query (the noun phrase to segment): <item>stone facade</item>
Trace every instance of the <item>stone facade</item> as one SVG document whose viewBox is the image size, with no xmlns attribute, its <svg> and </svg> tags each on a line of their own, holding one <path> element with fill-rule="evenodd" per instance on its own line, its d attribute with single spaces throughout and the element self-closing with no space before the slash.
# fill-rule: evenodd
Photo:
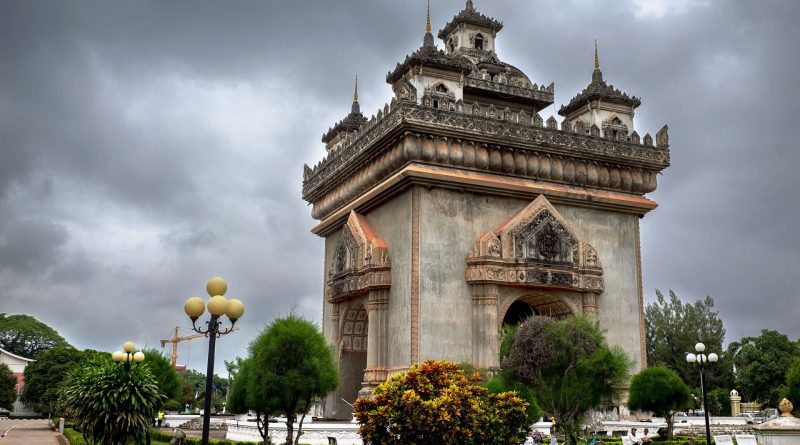
<svg viewBox="0 0 800 445">
<path fill-rule="evenodd" d="M 592 83 L 583 93 L 589 100 L 586 109 L 567 106 L 567 120 L 560 125 L 553 116 L 545 119 L 538 113 L 553 103 L 554 85 L 541 86 L 496 56 L 494 42 L 503 24 L 476 12 L 471 1 L 439 34 L 447 50 L 436 49 L 429 28 L 422 45 L 386 76 L 396 96 L 371 118 L 355 119 L 357 108 L 323 138 L 329 149 L 326 157 L 314 167 L 305 166 L 303 194 L 319 224 L 311 231 L 325 239 L 323 332 L 336 347 L 343 385 L 325 402 L 325 417 L 350 418 L 349 404 L 394 373 L 426 359 L 446 359 L 491 368 L 497 367 L 498 332 L 504 323 L 512 323 L 529 313 L 560 317 L 583 313 L 598 317 L 611 344 L 621 346 L 640 369 L 646 361 L 643 330 L 639 220 L 657 204 L 644 196 L 657 188 L 656 175 L 669 165 L 667 128 L 641 139 L 633 128 L 633 110 L 640 102 L 605 84 L 596 65 Z M 607 125 L 585 122 L 590 116 L 603 115 Z"/>
</svg>

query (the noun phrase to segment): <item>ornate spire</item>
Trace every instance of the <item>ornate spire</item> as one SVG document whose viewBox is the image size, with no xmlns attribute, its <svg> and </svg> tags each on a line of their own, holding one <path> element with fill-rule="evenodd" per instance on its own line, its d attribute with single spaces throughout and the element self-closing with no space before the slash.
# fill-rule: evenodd
<svg viewBox="0 0 800 445">
<path fill-rule="evenodd" d="M 595 71 L 599 69 L 599 62 L 598 51 L 597 42 L 596 38 L 594 42 L 595 44 L 594 64 Z"/>
<path fill-rule="evenodd" d="M 434 40 L 433 36 L 431 32 L 430 13 L 430 0 L 428 0 L 427 5 L 426 33 L 424 37 L 423 43 L 423 47 L 434 47 Z"/>
<path fill-rule="evenodd" d="M 355 84 L 353 100 L 351 111 L 352 114 L 360 114 L 360 107 L 358 93 L 358 79 L 356 74 L 355 80 Z"/>
<path fill-rule="evenodd" d="M 426 33 L 431 33 L 431 29 L 430 12 L 430 0 L 428 0 L 427 5 L 427 9 L 426 28 Z"/>
<path fill-rule="evenodd" d="M 602 72 L 599 67 L 599 60 L 597 42 L 595 38 L 595 45 L 594 66 L 594 70 L 592 76 L 592 82 L 603 82 Z"/>
<path fill-rule="evenodd" d="M 465 9 L 468 11 L 474 11 L 474 9 L 473 0 L 467 0 Z"/>
</svg>

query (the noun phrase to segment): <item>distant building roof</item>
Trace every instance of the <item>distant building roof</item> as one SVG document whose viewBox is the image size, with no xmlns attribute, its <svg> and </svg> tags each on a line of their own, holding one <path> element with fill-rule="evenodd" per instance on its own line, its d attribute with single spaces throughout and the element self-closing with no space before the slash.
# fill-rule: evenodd
<svg viewBox="0 0 800 445">
<path fill-rule="evenodd" d="M 36 361 L 33 359 L 27 358 L 19 356 L 1 348 L 0 349 L 0 356 L 4 354 L 12 357 L 17 359 L 25 361 L 29 363 Z"/>
</svg>

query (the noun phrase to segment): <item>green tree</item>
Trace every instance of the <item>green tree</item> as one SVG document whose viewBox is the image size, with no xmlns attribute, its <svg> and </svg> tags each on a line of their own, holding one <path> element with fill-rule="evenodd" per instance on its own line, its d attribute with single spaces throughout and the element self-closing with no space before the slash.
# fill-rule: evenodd
<svg viewBox="0 0 800 445">
<path fill-rule="evenodd" d="M 59 395 L 59 388 L 71 370 L 78 368 L 97 355 L 108 355 L 92 350 L 80 351 L 70 346 L 58 346 L 41 353 L 38 360 L 27 365 L 24 372 L 25 384 L 21 399 L 30 408 L 41 413 L 54 413 Z"/>
<path fill-rule="evenodd" d="M 74 423 L 89 443 L 123 445 L 134 443 L 143 443 L 148 440 L 153 418 L 167 398 L 159 390 L 157 381 L 146 365 L 132 365 L 128 371 L 122 364 L 113 363 L 106 357 L 97 357 L 84 366 L 69 372 L 65 383 L 61 388 L 59 402 L 60 408 Z"/>
<path fill-rule="evenodd" d="M 267 390 L 268 404 L 277 408 L 286 418 L 287 434 L 286 445 L 292 445 L 294 432 L 293 427 L 298 414 L 302 414 L 299 423 L 297 438 L 293 443 L 298 443 L 302 430 L 302 424 L 306 413 L 317 399 L 324 396 L 338 386 L 338 371 L 334 361 L 332 349 L 328 345 L 316 325 L 295 314 L 291 314 L 285 317 L 276 319 L 250 344 L 251 376 L 250 387 L 253 394 Z"/>
<path fill-rule="evenodd" d="M 414 366 L 405 373 L 396 374 L 377 387 L 369 398 L 358 398 L 354 407 L 354 415 L 360 424 L 359 432 L 365 444 L 379 445 L 410 444 L 503 444 L 524 442 L 530 423 L 526 413 L 527 403 L 514 392 L 492 393 L 478 384 L 480 377 L 476 374 L 470 379 L 456 363 L 428 361 Z"/>
<path fill-rule="evenodd" d="M 181 392 L 180 401 L 185 404 L 187 403 L 193 407 L 197 407 L 200 400 L 204 399 L 206 378 L 204 374 L 192 369 L 188 369 L 180 371 L 176 371 L 181 382 Z M 225 398 L 227 385 L 227 380 L 215 374 L 212 379 L 212 394 Z"/>
<path fill-rule="evenodd" d="M 722 348 L 726 332 L 723 323 L 714 307 L 714 301 L 710 296 L 691 304 L 682 302 L 671 289 L 667 300 L 659 290 L 656 290 L 656 302 L 647 305 L 645 310 L 647 366 L 663 366 L 676 372 L 690 388 L 699 384 L 699 376 L 696 367 L 687 365 L 685 358 L 686 352 L 694 352 L 696 342 L 703 342 L 706 346 L 706 350 L 716 352 L 720 357 L 718 362 L 706 368 L 706 381 L 708 389 L 719 388 L 731 389 L 734 385 L 732 361 Z"/>
<path fill-rule="evenodd" d="M 651 411 L 657 416 L 664 417 L 667 424 L 667 439 L 671 440 L 673 436 L 674 418 L 675 413 L 687 409 L 690 404 L 691 394 L 689 388 L 674 371 L 661 367 L 650 367 L 636 375 L 631 382 L 628 404 L 629 410 Z"/>
<path fill-rule="evenodd" d="M 8 366 L 4 363 L 0 363 L 0 409 L 6 409 L 10 411 L 13 410 L 13 406 L 17 398 L 17 391 L 16 387 L 17 383 L 17 378 Z"/>
<path fill-rule="evenodd" d="M 795 405 L 795 412 L 800 412 L 800 359 L 798 357 L 787 371 L 785 380 L 787 389 L 785 397 L 789 399 Z M 799 344 L 797 348 L 800 348 Z"/>
<path fill-rule="evenodd" d="M 557 426 L 565 436 L 568 445 L 576 444 L 584 415 L 588 410 L 600 407 L 606 402 L 610 402 L 615 393 L 615 388 L 627 379 L 627 370 L 630 364 L 621 348 L 608 346 L 597 321 L 583 316 L 577 316 L 556 320 L 546 317 L 533 316 L 522 323 L 517 331 L 511 348 L 501 364 L 503 372 L 510 380 L 519 381 L 532 389 L 545 412 L 557 418 Z"/>
<path fill-rule="evenodd" d="M 52 328 L 29 315 L 20 314 L 10 315 L 0 312 L 0 348 L 19 356 L 36 360 L 41 352 L 57 346 L 68 346 L 66 340 Z"/>
<path fill-rule="evenodd" d="M 723 388 L 716 388 L 716 389 L 709 391 L 707 396 L 708 400 L 708 410 L 710 415 L 717 416 L 731 416 L 730 401 L 730 391 Z"/>
<path fill-rule="evenodd" d="M 277 413 L 279 409 L 272 405 L 277 401 L 269 395 L 273 389 L 269 386 L 262 386 L 254 385 L 252 381 L 252 374 L 250 370 L 252 365 L 250 359 L 238 360 L 238 369 L 233 381 L 229 397 L 229 402 L 228 407 L 231 412 L 237 414 L 244 414 L 251 410 L 256 413 L 256 421 L 258 430 L 265 444 L 269 444 L 269 417 Z"/>
<path fill-rule="evenodd" d="M 766 329 L 761 331 L 761 335 L 757 337 L 746 337 L 729 345 L 729 351 L 735 355 L 735 363 L 737 368 L 736 385 L 745 401 L 758 401 L 773 407 L 777 406 L 781 393 L 780 387 L 784 384 L 787 372 L 798 354 L 797 343 L 789 340 L 787 336 L 776 331 Z"/>
<path fill-rule="evenodd" d="M 177 373 L 171 363 L 170 359 L 163 355 L 161 351 L 153 348 L 143 350 L 145 357 L 144 363 L 146 364 L 156 379 L 160 390 L 169 399 L 176 399 L 181 396 L 182 390 L 182 385 Z"/>
</svg>

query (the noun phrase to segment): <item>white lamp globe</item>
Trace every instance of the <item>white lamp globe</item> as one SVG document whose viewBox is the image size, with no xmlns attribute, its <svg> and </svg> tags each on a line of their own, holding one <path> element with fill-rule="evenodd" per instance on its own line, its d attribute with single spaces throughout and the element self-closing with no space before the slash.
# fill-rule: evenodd
<svg viewBox="0 0 800 445">
<path fill-rule="evenodd" d="M 701 353 L 704 352 L 705 348 L 705 345 L 702 343 L 697 343 L 695 346 L 696 351 Z"/>
<path fill-rule="evenodd" d="M 689 363 L 694 363 L 697 361 L 697 357 L 695 354 L 691 353 L 690 353 L 686 355 L 686 361 Z"/>
<path fill-rule="evenodd" d="M 137 351 L 137 352 L 133 354 L 133 360 L 137 363 L 141 363 L 144 361 L 145 357 L 144 353 L 141 351 Z"/>
<path fill-rule="evenodd" d="M 718 361 L 719 357 L 716 353 L 712 353 L 708 355 L 708 360 L 713 363 L 714 363 Z"/>
<path fill-rule="evenodd" d="M 124 354 L 120 351 L 116 351 L 112 353 L 112 359 L 113 361 L 118 363 L 124 360 Z"/>
</svg>

